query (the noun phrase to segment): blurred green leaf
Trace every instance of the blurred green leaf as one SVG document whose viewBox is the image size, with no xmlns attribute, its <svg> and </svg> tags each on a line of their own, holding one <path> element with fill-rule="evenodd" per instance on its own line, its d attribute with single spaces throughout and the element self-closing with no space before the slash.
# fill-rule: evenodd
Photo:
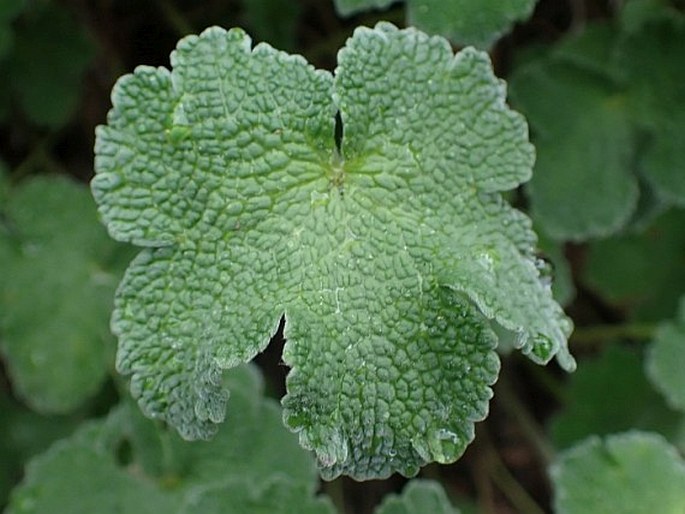
<svg viewBox="0 0 685 514">
<path fill-rule="evenodd" d="M 0 216 L 2 216 L 5 208 L 5 204 L 7 200 L 7 195 L 10 187 L 9 182 L 9 178 L 8 171 L 7 167 L 4 162 L 0 158 Z M 0 233 L 2 230 L 0 227 Z"/>
<path fill-rule="evenodd" d="M 660 16 L 651 16 L 643 28 L 629 32 L 619 24 L 600 22 L 588 24 L 582 32 L 568 36 L 548 51 L 526 61 L 513 72 L 510 83 L 512 101 L 529 117 L 538 154 L 534 175 L 527 188 L 531 199 L 533 218 L 554 239 L 581 241 L 610 235 L 630 225 L 640 227 L 669 204 L 685 205 L 685 110 L 672 107 L 685 104 L 685 68 L 682 64 L 682 50 L 685 46 L 685 17 L 662 6 Z"/>
<path fill-rule="evenodd" d="M 634 158 L 633 137 L 623 99 L 610 79 L 553 56 L 530 63 L 517 71 L 511 78 L 510 85 L 512 101 L 527 117 L 532 126 L 537 155 L 533 177 L 527 186 L 535 221 L 549 236 L 559 240 L 581 240 L 608 235 L 618 230 L 629 221 L 638 200 L 638 182 L 632 170 Z"/>
<path fill-rule="evenodd" d="M 512 28 L 513 23 L 527 19 L 532 13 L 537 0 L 406 0 L 407 24 L 431 34 L 441 35 L 462 46 L 469 45 L 487 49 L 499 38 Z M 334 0 L 339 13 L 344 16 L 371 9 L 381 9 L 391 4 L 394 0 Z"/>
<path fill-rule="evenodd" d="M 3 0 L 0 4 L 0 28 L 5 28 L 5 23 L 9 24 L 19 13 L 25 4 L 25 0 Z"/>
<path fill-rule="evenodd" d="M 622 28 L 625 33 L 631 33 L 639 31 L 646 25 L 653 22 L 661 22 L 672 18 L 679 15 L 677 9 L 671 0 L 627 0 L 622 7 L 619 18 Z"/>
<path fill-rule="evenodd" d="M 532 13 L 537 0 L 407 0 L 408 24 L 413 25 L 429 33 L 443 35 L 459 45 L 471 45 L 487 49 L 498 39 L 512 28 L 514 22 L 526 20 Z"/>
<path fill-rule="evenodd" d="M 151 482 L 119 467 L 106 451 L 77 437 L 59 442 L 48 451 L 29 462 L 23 484 L 13 491 L 6 514 L 25 514 L 34 513 L 57 514 L 100 514 L 115 513 L 144 514 L 173 513 L 179 501 L 175 492 L 165 493 Z M 97 431 L 98 425 L 84 426 L 79 433 L 81 437 L 86 430 Z"/>
<path fill-rule="evenodd" d="M 26 10 L 16 30 L 15 44 L 13 50 L 8 57 L 7 68 L 8 79 L 12 86 L 13 93 L 30 119 L 41 125 L 58 126 L 67 122 L 74 112 L 80 99 L 83 75 L 93 55 L 93 46 L 83 28 L 74 20 L 69 11 L 55 3 L 42 4 L 32 4 L 32 9 Z"/>
<path fill-rule="evenodd" d="M 556 514 L 605 514 L 609 513 L 636 514 L 658 513 L 663 514 L 679 514 L 685 511 L 685 463 L 677 451 L 660 436 L 643 432 L 630 432 L 601 438 L 593 436 L 560 455 L 557 462 L 551 467 L 551 475 L 554 488 L 554 505 Z"/>
<path fill-rule="evenodd" d="M 246 28 L 254 35 L 255 39 L 268 42 L 272 46 L 287 51 L 296 51 L 296 26 L 301 10 L 301 4 L 290 0 L 243 0 L 245 15 Z"/>
<path fill-rule="evenodd" d="M 685 295 L 680 300 L 678 312 L 674 321 L 660 324 L 648 354 L 647 369 L 648 375 L 654 384 L 664 395 L 669 404 L 674 408 L 685 411 Z"/>
<path fill-rule="evenodd" d="M 634 123 L 643 131 L 645 140 L 639 162 L 639 170 L 661 197 L 677 205 L 685 206 L 685 108 L 675 107 L 685 105 L 685 58 L 683 52 L 685 48 L 685 16 L 679 15 L 666 19 L 659 23 L 649 23 L 641 30 L 626 37 L 619 46 L 618 60 L 628 89 L 627 105 L 635 119 Z"/>
<path fill-rule="evenodd" d="M 24 182 L 9 192 L 4 214 L 9 230 L 0 235 L 0 267 L 3 271 L 0 281 L 0 347 L 17 394 L 39 412 L 58 413 L 72 410 L 97 391 L 112 365 L 114 345 L 109 330 L 109 321 L 115 288 L 123 273 L 123 268 L 113 269 L 106 266 L 120 247 L 109 238 L 97 219 L 95 206 L 87 188 L 60 176 L 42 176 Z"/>
<path fill-rule="evenodd" d="M 10 51 L 14 41 L 14 31 L 12 26 L 12 22 L 20 12 L 24 4 L 24 0 L 3 0 L 0 3 L 0 59 L 4 58 L 6 54 Z"/>
<path fill-rule="evenodd" d="M 220 477 L 230 475 L 231 480 L 237 478 L 252 483 L 260 483 L 270 476 L 284 476 L 294 483 L 307 486 L 312 494 L 318 482 L 318 473 L 310 453 L 300 447 L 296 436 L 282 425 L 282 409 L 276 401 L 262 397 L 263 387 L 261 376 L 254 366 L 243 366 L 228 373 L 224 383 L 231 391 L 231 409 L 227 416 L 228 422 L 223 424 L 217 435 L 209 442 L 188 443 L 173 433 L 168 434 L 172 451 L 182 461 L 183 479 L 205 486 Z M 139 416 L 137 408 L 131 408 Z"/>
<path fill-rule="evenodd" d="M 28 409 L 0 391 L 0 464 L 0 509 L 6 504 L 10 490 L 20 479 L 25 461 L 37 454 L 46 450 L 53 442 L 70 434 L 77 426 L 80 421 L 79 416 L 42 416 Z"/>
<path fill-rule="evenodd" d="M 121 404 L 106 419 L 86 424 L 73 436 L 59 443 L 29 463 L 25 480 L 12 494 L 8 514 L 115 513 L 122 514 L 199 512 L 252 514 L 278 512 L 332 513 L 328 500 L 314 497 L 317 480 L 316 469 L 310 455 L 299 447 L 296 437 L 282 426 L 280 409 L 275 401 L 261 396 L 261 380 L 254 367 L 241 367 L 226 374 L 232 389 L 232 412 L 242 423 L 224 424 L 212 442 L 187 442 L 142 417 L 138 409 L 130 403 Z"/>
<path fill-rule="evenodd" d="M 194 514 L 198 513 L 217 514 L 291 514 L 295 512 L 299 514 L 335 514 L 335 509 L 327 498 L 313 498 L 307 488 L 300 485 L 294 485 L 282 476 L 265 481 L 261 480 L 248 485 L 243 481 L 231 481 L 210 487 L 198 487 L 196 492 L 186 495 L 182 507 L 177 514 Z"/>
<path fill-rule="evenodd" d="M 658 321 L 670 317 L 676 309 L 679 297 L 685 290 L 685 211 L 674 209 L 660 216 L 644 233 L 631 233 L 592 243 L 589 247 L 585 265 L 581 275 L 582 282 L 610 303 L 627 311 L 631 318 Z"/>
<path fill-rule="evenodd" d="M 617 78 L 619 70 L 615 68 L 615 54 L 619 31 L 614 23 L 605 21 L 588 23 L 580 32 L 570 32 L 555 45 L 547 48 L 548 55 L 552 55 L 554 60 L 572 65 L 586 72 L 608 80 Z M 538 58 L 544 57 L 541 53 Z"/>
<path fill-rule="evenodd" d="M 566 401 L 563 409 L 551 419 L 549 430 L 550 436 L 556 447 L 565 448 L 592 434 L 602 435 L 624 431 L 633 428 L 656 431 L 672 439 L 677 438 L 682 416 L 670 410 L 659 395 L 650 385 L 643 371 L 643 360 L 639 353 L 619 346 L 611 345 L 596 358 L 581 360 L 575 374 L 569 376 Z"/>
<path fill-rule="evenodd" d="M 333 0 L 338 13 L 343 16 L 347 16 L 372 9 L 384 9 L 397 0 Z"/>
<path fill-rule="evenodd" d="M 638 181 L 640 189 L 640 193 L 637 205 L 629 223 L 619 234 L 619 236 L 631 233 L 636 234 L 642 233 L 646 230 L 663 214 L 671 207 L 668 202 L 663 199 L 645 179 L 638 175 Z"/>
<path fill-rule="evenodd" d="M 390 495 L 385 498 L 380 506 L 375 510 L 375 514 L 458 514 L 459 510 L 452 506 L 442 486 L 436 482 L 428 480 L 420 480 L 416 479 L 410 481 L 405 487 L 401 495 Z"/>
</svg>

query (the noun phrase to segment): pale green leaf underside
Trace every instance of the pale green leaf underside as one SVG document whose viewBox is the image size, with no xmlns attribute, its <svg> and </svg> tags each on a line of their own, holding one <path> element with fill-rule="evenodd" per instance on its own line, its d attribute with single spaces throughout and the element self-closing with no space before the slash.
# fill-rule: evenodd
<svg viewBox="0 0 685 514">
<path fill-rule="evenodd" d="M 232 371 L 227 379 L 232 388 L 232 412 L 241 422 L 224 426 L 212 442 L 188 443 L 142 417 L 135 408 L 125 403 L 115 408 L 106 419 L 84 425 L 71 437 L 60 442 L 29 462 L 24 480 L 13 492 L 7 514 L 125 514 L 168 513 L 245 514 L 302 512 L 309 514 L 330 514 L 335 512 L 327 499 L 313 497 L 318 480 L 312 458 L 298 446 L 295 436 L 279 425 L 280 411 L 276 403 L 261 396 L 258 375 L 250 367 Z M 122 463 L 117 460 L 126 449 L 129 461 Z"/>
<path fill-rule="evenodd" d="M 407 24 L 431 34 L 438 34 L 448 38 L 457 44 L 487 48 L 512 27 L 515 22 L 524 20 L 532 14 L 536 0 L 406 0 Z M 344 16 L 371 9 L 382 9 L 392 4 L 394 0 L 334 0 L 338 12 Z"/>
<path fill-rule="evenodd" d="M 685 511 L 685 464 L 675 448 L 670 445 L 660 436 L 645 432 L 629 432 L 622 434 L 610 436 L 603 440 L 597 437 L 591 437 L 561 455 L 551 471 L 555 494 L 555 512 L 559 514 L 596 514 L 614 512 L 625 514 L 641 514 L 655 512 L 666 514 L 679 514 Z"/>
<path fill-rule="evenodd" d="M 223 419 L 227 394 L 221 385 L 221 371 L 251 358 L 265 347 L 284 313 L 286 319 L 284 360 L 292 369 L 284 402 L 286 423 L 300 434 L 302 445 L 315 451 L 325 476 L 347 473 L 359 478 L 415 473 L 425 461 L 455 461 L 473 435 L 473 422 L 484 417 L 498 365 L 487 317 L 518 336 L 519 347 L 540 364 L 557 355 L 564 367 L 574 366 L 565 344 L 571 326 L 536 267 L 530 221 L 502 201 L 499 194 L 529 178 L 533 156 L 524 120 L 504 105 L 504 85 L 494 77 L 487 56 L 471 49 L 454 56 L 445 40 L 380 23 L 375 29 L 358 29 L 341 52 L 335 76 L 312 68 L 303 60 L 258 44 L 253 50 L 243 31 L 214 28 L 181 41 L 172 58 L 173 71 L 143 67 L 118 81 L 107 126 L 98 128 L 93 192 L 112 236 L 147 247 L 130 267 L 118 293 L 112 326 L 119 337 L 118 368 L 132 377 L 132 390 L 147 415 L 167 420 L 187 438 L 209 438 Z M 340 111 L 344 130 L 341 152 L 334 147 L 335 112 Z"/>
<path fill-rule="evenodd" d="M 394 495 L 386 497 L 380 506 L 375 510 L 375 514 L 422 514 L 426 513 L 437 514 L 458 514 L 459 510 L 452 506 L 443 488 L 439 483 L 433 481 L 416 479 L 409 482 L 403 491 L 401 495 Z"/>
<path fill-rule="evenodd" d="M 675 321 L 670 323 L 663 323 L 658 329 L 653 342 L 650 348 L 646 365 L 648 374 L 652 381 L 665 396 L 671 406 L 681 411 L 685 411 L 685 296 L 680 301 L 679 310 Z"/>
<path fill-rule="evenodd" d="M 35 411 L 56 413 L 72 410 L 97 391 L 106 376 L 114 346 L 108 326 L 114 292 L 123 270 L 112 266 L 111 259 L 118 245 L 109 238 L 98 221 L 94 204 L 87 188 L 60 177 L 37 177 L 7 191 L 7 203 L 2 210 L 8 227 L 4 235 L 0 229 L 0 346 L 16 391 Z"/>
</svg>

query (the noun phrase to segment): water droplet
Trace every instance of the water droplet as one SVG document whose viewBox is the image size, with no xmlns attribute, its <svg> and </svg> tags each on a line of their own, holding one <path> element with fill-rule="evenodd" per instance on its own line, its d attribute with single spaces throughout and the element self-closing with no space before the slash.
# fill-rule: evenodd
<svg viewBox="0 0 685 514">
<path fill-rule="evenodd" d="M 477 254 L 477 258 L 478 262 L 487 272 L 492 273 L 494 265 L 494 260 L 492 256 L 489 252 L 481 252 Z"/>
<path fill-rule="evenodd" d="M 539 333 L 534 336 L 533 342 L 532 353 L 536 356 L 542 360 L 546 362 L 551 356 L 555 348 L 555 344 L 553 340 L 549 337 L 544 334 Z"/>
<path fill-rule="evenodd" d="M 534 264 L 538 272 L 540 281 L 542 285 L 548 288 L 551 287 L 554 275 L 554 269 L 552 263 L 541 257 L 536 257 L 534 260 Z"/>
<path fill-rule="evenodd" d="M 460 441 L 457 434 L 447 429 L 442 428 L 433 432 L 429 438 L 428 443 L 431 450 L 432 456 L 437 462 L 444 463 L 448 463 L 453 461 L 462 449 L 460 445 Z"/>
</svg>

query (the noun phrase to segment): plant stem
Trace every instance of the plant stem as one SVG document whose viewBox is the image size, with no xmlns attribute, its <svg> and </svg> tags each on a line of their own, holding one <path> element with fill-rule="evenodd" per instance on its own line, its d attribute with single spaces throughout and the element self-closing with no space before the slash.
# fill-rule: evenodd
<svg viewBox="0 0 685 514">
<path fill-rule="evenodd" d="M 495 449 L 493 447 L 487 456 L 490 462 L 490 476 L 501 492 L 505 495 L 517 512 L 524 512 L 528 514 L 546 514 L 543 510 L 520 484 L 508 469 Z"/>
<path fill-rule="evenodd" d="M 494 492 L 492 482 L 489 477 L 490 473 L 489 468 L 491 464 L 487 457 L 489 452 L 485 449 L 485 454 L 477 460 L 474 472 L 474 480 L 477 493 L 477 498 L 479 507 L 479 511 L 483 514 L 496 514 L 497 509 L 494 498 Z"/>
<path fill-rule="evenodd" d="M 568 396 L 560 380 L 552 376 L 547 368 L 535 363 L 528 358 L 524 357 L 521 359 L 528 372 L 536 382 L 560 403 L 564 404 Z"/>
<path fill-rule="evenodd" d="M 654 335 L 657 325 L 650 323 L 628 323 L 626 324 L 599 325 L 576 328 L 574 332 L 571 336 L 571 344 L 575 346 L 594 346 L 615 339 L 627 339 L 637 341 L 649 341 Z"/>
<path fill-rule="evenodd" d="M 516 512 L 524 512 L 528 514 L 545 514 L 544 511 L 521 485 L 505 465 L 498 452 L 487 429 L 484 426 L 478 435 L 478 439 L 482 445 L 484 456 L 480 462 L 479 471 L 485 473 L 490 480 L 484 479 L 487 484 L 482 484 L 479 491 L 479 497 L 481 501 L 481 509 L 489 514 L 497 512 L 493 494 L 490 484 L 494 483 L 500 491 L 507 499 Z M 484 499 L 481 494 L 485 491 L 489 493 Z"/>
<path fill-rule="evenodd" d="M 538 424 L 529 413 L 527 408 L 514 392 L 512 384 L 508 378 L 506 373 L 502 372 L 498 381 L 497 396 L 508 415 L 515 419 L 527 440 L 532 444 L 546 467 L 554 460 L 555 456 L 554 450 L 547 440 Z"/>
</svg>

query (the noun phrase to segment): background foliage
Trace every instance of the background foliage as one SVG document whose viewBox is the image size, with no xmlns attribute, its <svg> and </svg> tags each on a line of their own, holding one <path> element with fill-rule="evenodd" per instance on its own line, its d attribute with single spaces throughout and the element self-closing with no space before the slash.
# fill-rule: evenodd
<svg viewBox="0 0 685 514">
<path fill-rule="evenodd" d="M 154 0 L 6 0 L 0 3 L 0 504 L 10 512 L 234 512 L 280 511 L 377 513 L 460 512 L 680 512 L 685 504 L 685 383 L 685 190 L 685 67 L 685 4 L 678 0 L 550 0 L 510 2 L 427 1 L 211 0 Z M 114 341 L 107 328 L 113 292 L 133 251 L 107 238 L 85 184 L 91 177 L 95 125 L 104 123 L 113 81 L 139 64 L 165 66 L 177 39 L 211 25 L 242 26 L 257 40 L 302 55 L 319 68 L 333 68 L 338 50 L 357 24 L 372 25 L 381 18 L 448 36 L 457 45 L 468 43 L 489 49 L 498 75 L 510 81 L 510 105 L 527 115 L 538 157 L 533 180 L 510 199 L 534 218 L 543 255 L 554 264 L 555 293 L 577 325 L 570 344 L 579 370 L 569 377 L 553 364 L 542 369 L 513 353 L 505 357 L 488 418 L 476 426 L 476 440 L 461 460 L 450 466 L 429 465 L 410 483 L 396 475 L 383 482 L 318 481 L 311 457 L 281 425 L 279 405 L 286 369 L 279 361 L 279 341 L 257 359 L 259 368 L 244 368 L 227 375 L 236 408 L 212 443 L 184 443 L 159 423 L 143 418 L 128 399 L 127 386 L 113 370 Z M 490 10 L 490 4 L 508 5 L 505 11 Z"/>
</svg>

